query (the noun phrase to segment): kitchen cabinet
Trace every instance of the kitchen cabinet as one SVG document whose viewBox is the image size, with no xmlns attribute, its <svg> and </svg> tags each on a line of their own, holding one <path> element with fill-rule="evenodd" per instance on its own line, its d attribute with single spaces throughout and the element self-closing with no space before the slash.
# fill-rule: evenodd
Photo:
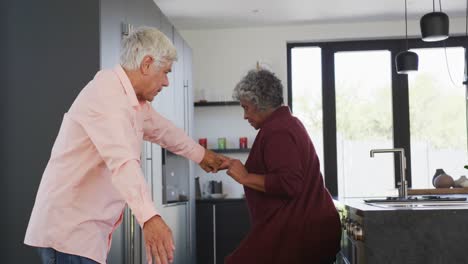
<svg viewBox="0 0 468 264">
<path fill-rule="evenodd" d="M 468 206 L 464 203 L 449 206 L 443 203 L 438 205 L 430 203 L 426 206 L 411 206 L 394 208 L 383 206 L 373 206 L 364 203 L 362 199 L 355 198 L 342 200 L 343 207 L 342 218 L 343 233 L 342 240 L 342 249 L 338 257 L 337 263 L 365 264 L 370 263 L 429 264 L 452 263 L 466 263 L 468 258 L 466 256 L 466 242 L 468 238 L 468 228 L 466 221 L 468 214 Z"/>
<path fill-rule="evenodd" d="M 178 55 L 178 59 L 173 65 L 173 73 L 175 77 L 173 87 L 173 102 L 174 124 L 179 127 L 187 130 L 185 118 L 188 114 L 187 111 L 188 107 L 186 97 L 188 96 L 187 92 L 186 81 L 186 77 L 184 74 L 185 58 L 184 47 L 187 45 L 177 30 L 174 29 L 173 34 L 174 44 L 177 50 Z"/>
<path fill-rule="evenodd" d="M 100 7 L 101 68 L 109 68 L 119 63 L 120 44 L 122 37 L 122 22 L 134 28 L 144 25 L 159 28 L 174 44 L 178 53 L 178 61 L 173 63 L 173 71 L 168 75 L 169 86 L 164 88 L 151 104 L 159 113 L 192 136 L 192 128 L 188 125 L 193 117 L 193 102 L 191 88 L 192 81 L 191 68 L 191 53 L 187 44 L 154 2 L 150 0 L 101 0 Z M 145 142 L 141 156 L 142 166 L 146 180 L 150 188 L 156 208 L 172 231 L 176 248 L 174 263 L 178 264 L 193 263 L 195 259 L 194 248 L 195 231 L 194 226 L 195 202 L 194 175 L 194 165 L 186 159 L 171 159 L 183 164 L 183 170 L 173 167 L 165 169 L 162 164 L 163 156 L 161 147 L 156 144 Z M 108 262 L 115 264 L 133 264 L 146 263 L 146 255 L 141 230 L 129 210 L 126 210 L 123 223 L 115 232 L 113 236 L 112 246 L 109 256 Z M 163 180 L 163 175 L 171 173 L 173 170 L 184 182 L 187 198 L 183 201 L 170 203 L 163 197 L 167 190 Z"/>
<path fill-rule="evenodd" d="M 177 88 L 175 85 L 176 75 L 175 69 L 176 61 L 173 64 L 172 72 L 168 74 L 169 86 L 163 88 L 161 92 L 157 95 L 152 103 L 153 107 L 162 115 L 166 118 L 175 123 L 178 118 L 175 109 L 181 105 L 176 103 L 175 91 Z M 165 15 L 161 13 L 160 20 L 160 25 L 159 29 L 164 33 L 169 40 L 174 43 L 174 30 L 171 24 Z M 181 53 L 178 49 L 178 55 Z"/>
<path fill-rule="evenodd" d="M 224 263 L 224 258 L 234 251 L 247 234 L 250 228 L 250 223 L 247 205 L 245 199 L 208 199 L 197 201 L 196 209 L 197 257 L 197 263 L 202 264 L 220 264 Z"/>
<path fill-rule="evenodd" d="M 146 156 L 152 158 L 148 170 L 148 181 L 152 183 L 153 198 L 157 208 L 161 215 L 173 232 L 176 249 L 173 263 L 178 264 L 192 263 L 195 259 L 194 247 L 195 235 L 195 206 L 194 163 L 182 157 L 163 152 L 159 145 L 147 142 L 145 147 L 151 151 Z M 193 137 L 193 129 L 191 125 L 193 118 L 192 78 L 191 49 L 174 27 L 169 28 L 168 19 L 163 16 L 161 22 L 161 29 L 173 42 L 178 54 L 178 60 L 173 65 L 169 78 L 170 85 L 164 88 L 152 104 L 154 108 L 178 127 L 184 130 L 188 135 Z"/>
</svg>

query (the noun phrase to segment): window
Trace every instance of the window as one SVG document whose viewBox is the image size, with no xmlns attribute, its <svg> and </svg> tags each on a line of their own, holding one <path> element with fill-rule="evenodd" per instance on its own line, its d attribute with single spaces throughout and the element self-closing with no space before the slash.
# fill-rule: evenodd
<svg viewBox="0 0 468 264">
<path fill-rule="evenodd" d="M 432 178 L 437 168 L 442 168 L 449 175 L 456 179 L 462 175 L 466 175 L 466 170 L 462 167 L 468 160 L 467 154 L 466 111 L 465 88 L 462 84 L 464 77 L 464 47 L 453 47 L 451 48 L 427 48 L 414 50 L 419 56 L 419 71 L 409 76 L 409 102 L 411 141 L 412 182 L 413 188 L 432 188 Z"/>
<path fill-rule="evenodd" d="M 397 154 L 378 154 L 370 158 L 370 150 L 377 148 L 404 148 L 407 160 L 406 176 L 412 188 L 431 188 L 433 173 L 440 167 L 455 179 L 468 172 L 462 167 L 468 163 L 467 148 L 467 86 L 460 85 L 466 78 L 466 72 L 468 37 L 451 37 L 443 42 L 423 42 L 418 39 L 409 40 L 409 47 L 419 55 L 420 69 L 416 74 L 400 75 L 395 72 L 394 57 L 406 47 L 406 40 L 382 40 L 308 43 L 288 43 L 288 101 L 294 113 L 306 126 L 320 156 L 326 186 L 334 196 L 355 197 L 369 197 L 397 195 L 396 188 L 401 176 Z"/>
<path fill-rule="evenodd" d="M 294 115 L 299 118 L 306 128 L 313 143 L 320 160 L 321 171 L 323 172 L 323 131 L 322 100 L 322 86 L 321 55 L 321 49 L 317 47 L 299 47 L 291 50 L 292 60 L 292 75 L 294 110 Z"/>
<path fill-rule="evenodd" d="M 395 194 L 393 156 L 389 155 L 376 155 L 375 158 L 370 158 L 370 149 L 377 148 L 393 148 L 393 141 L 391 79 L 391 53 L 387 51 L 354 51 L 350 52 L 335 52 L 335 76 L 337 143 L 338 187 L 339 195 L 345 197 L 364 197 Z M 380 184 L 372 184 L 376 182 Z"/>
</svg>

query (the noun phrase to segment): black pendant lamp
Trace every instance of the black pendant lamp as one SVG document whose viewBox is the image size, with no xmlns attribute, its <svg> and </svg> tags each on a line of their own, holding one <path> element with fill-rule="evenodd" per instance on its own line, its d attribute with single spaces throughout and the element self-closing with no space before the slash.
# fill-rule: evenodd
<svg viewBox="0 0 468 264">
<path fill-rule="evenodd" d="M 414 52 L 409 51 L 408 48 L 408 43 L 407 22 L 407 0 L 405 0 L 405 25 L 406 47 L 406 51 L 405 51 L 398 53 L 395 59 L 397 73 L 400 74 L 407 74 L 418 70 L 418 55 Z"/>
<path fill-rule="evenodd" d="M 441 4 L 441 0 L 439 0 L 440 9 L 439 13 L 435 11 L 435 0 L 433 0 L 433 12 L 425 14 L 421 19 L 420 24 L 422 36 L 422 40 L 428 42 L 432 42 L 446 40 L 449 36 L 449 19 L 448 15 L 442 12 Z"/>
</svg>

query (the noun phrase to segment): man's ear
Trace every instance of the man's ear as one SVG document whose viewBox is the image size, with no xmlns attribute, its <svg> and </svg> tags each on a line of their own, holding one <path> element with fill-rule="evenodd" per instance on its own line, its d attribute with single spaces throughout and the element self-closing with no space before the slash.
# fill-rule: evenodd
<svg viewBox="0 0 468 264">
<path fill-rule="evenodd" d="M 140 65 L 140 72 L 144 75 L 148 75 L 149 73 L 151 64 L 155 63 L 154 62 L 154 59 L 150 56 L 147 55 L 146 57 L 145 55 Z"/>
</svg>

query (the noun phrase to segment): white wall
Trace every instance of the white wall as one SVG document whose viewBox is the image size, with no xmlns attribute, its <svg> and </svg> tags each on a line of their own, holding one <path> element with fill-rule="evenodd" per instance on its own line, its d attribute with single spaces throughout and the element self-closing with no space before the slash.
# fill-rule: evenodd
<svg viewBox="0 0 468 264">
<path fill-rule="evenodd" d="M 307 25 L 272 27 L 205 30 L 192 30 L 180 31 L 193 50 L 194 60 L 193 58 L 195 101 L 203 88 L 207 100 L 229 100 L 234 86 L 246 73 L 250 69 L 254 68 L 257 60 L 267 64 L 283 82 L 285 102 L 287 102 L 287 53 L 286 46 L 287 42 L 315 42 L 347 40 L 397 38 L 404 37 L 405 30 L 404 21 L 385 21 L 381 22 Z M 195 138 L 203 137 L 214 138 L 230 133 L 238 133 L 238 136 L 248 135 L 250 145 L 255 134 L 253 129 L 248 127 L 242 119 L 242 112 L 234 107 L 214 108 L 195 109 Z M 465 31 L 465 18 L 456 19 L 451 18 L 450 25 L 451 35 L 463 35 Z M 408 35 L 420 38 L 419 20 L 408 21 Z M 201 170 L 197 170 L 197 176 L 201 176 L 202 183 L 206 177 Z M 227 122 L 236 112 L 240 119 L 233 119 L 232 122 Z M 240 195 L 238 188 L 231 196 L 236 197 Z M 222 179 L 229 178 L 223 174 Z"/>
<path fill-rule="evenodd" d="M 194 90 L 206 89 L 206 97 L 229 97 L 234 86 L 247 71 L 253 68 L 258 60 L 267 63 L 278 76 L 286 84 L 287 63 L 286 58 L 286 43 L 291 42 L 316 42 L 363 39 L 401 38 L 405 34 L 404 21 L 386 21 L 388 22 L 329 24 L 274 27 L 225 29 L 213 30 L 192 30 L 180 31 L 182 35 L 193 49 L 194 57 Z M 465 33 L 465 18 L 455 19 L 451 18 L 450 23 L 451 35 Z M 408 35 L 420 38 L 419 20 L 408 21 Z"/>
</svg>

